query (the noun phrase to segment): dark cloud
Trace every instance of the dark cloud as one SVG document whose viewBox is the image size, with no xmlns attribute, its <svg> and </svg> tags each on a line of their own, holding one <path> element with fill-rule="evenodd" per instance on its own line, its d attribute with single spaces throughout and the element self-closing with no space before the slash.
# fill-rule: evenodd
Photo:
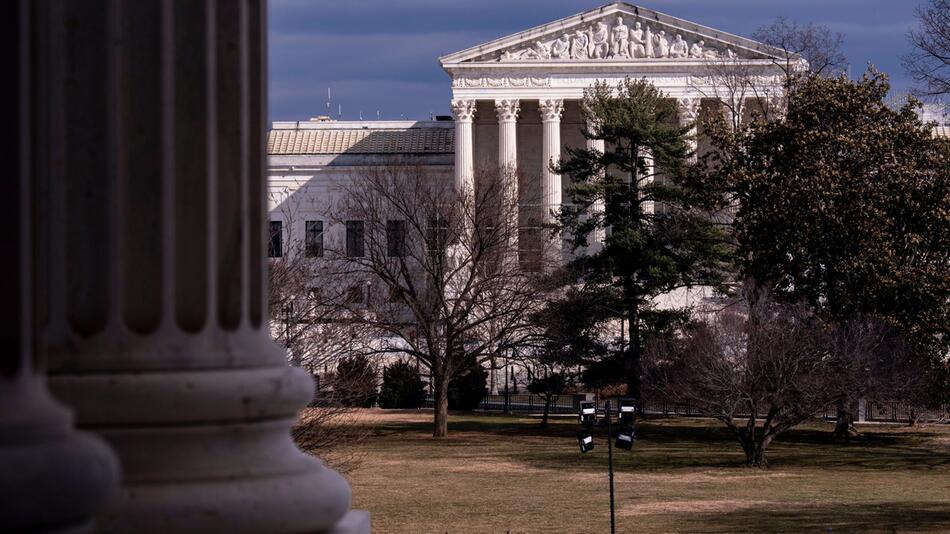
<svg viewBox="0 0 950 534">
<path fill-rule="evenodd" d="M 570 0 L 271 0 L 270 5 L 270 115 L 275 120 L 302 120 L 325 112 L 326 87 L 332 87 L 334 116 L 342 103 L 344 118 L 355 119 L 361 109 L 365 118 L 375 118 L 378 109 L 382 118 L 427 118 L 430 113 L 447 114 L 450 95 L 449 80 L 436 61 L 439 56 L 596 7 L 606 2 Z M 749 35 L 758 27 L 780 16 L 827 25 L 845 35 L 845 52 L 852 66 L 852 76 L 859 76 L 870 62 L 891 75 L 895 91 L 906 92 L 911 86 L 901 67 L 900 58 L 907 50 L 906 33 L 914 24 L 915 0 L 658 0 L 641 5 L 739 35 Z"/>
</svg>

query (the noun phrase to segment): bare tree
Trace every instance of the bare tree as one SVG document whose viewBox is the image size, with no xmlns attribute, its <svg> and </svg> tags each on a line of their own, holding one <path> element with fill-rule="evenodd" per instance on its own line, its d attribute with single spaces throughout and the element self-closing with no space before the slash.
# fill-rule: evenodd
<svg viewBox="0 0 950 534">
<path fill-rule="evenodd" d="M 733 306 L 701 323 L 684 338 L 677 340 L 657 340 L 648 350 L 650 365 L 659 392 L 676 402 L 687 402 L 704 414 L 722 421 L 743 448 L 748 466 L 763 467 L 767 465 L 766 450 L 775 438 L 784 432 L 814 417 L 839 396 L 849 381 L 841 371 L 857 361 L 864 361 L 882 347 L 883 331 L 861 322 L 837 327 L 822 322 L 806 304 L 779 304 L 762 291 L 746 286 L 745 293 L 749 306 L 743 313 Z"/>
<path fill-rule="evenodd" d="M 302 411 L 292 434 L 301 450 L 318 454 L 340 471 L 354 469 L 360 461 L 353 447 L 368 435 L 368 430 L 361 420 L 359 411 L 349 408 L 360 403 L 363 392 L 355 388 L 339 387 L 339 381 L 330 380 L 336 373 L 338 363 L 347 358 L 371 355 L 371 327 L 363 317 L 367 313 L 352 297 L 348 281 L 333 263 L 325 260 L 320 246 L 323 236 L 310 235 L 311 243 L 299 230 L 305 227 L 307 217 L 290 189 L 271 192 L 271 201 L 275 206 L 281 223 L 273 242 L 272 258 L 268 270 L 270 325 L 273 340 L 286 348 L 291 364 L 308 370 L 315 380 L 315 395 L 309 406 Z M 362 381 L 350 376 L 356 384 Z M 320 237 L 320 242 L 314 242 L 313 237 Z"/>
<path fill-rule="evenodd" d="M 841 50 L 844 41 L 843 34 L 831 30 L 828 26 L 811 23 L 803 24 L 785 17 L 778 17 L 774 22 L 761 26 L 753 34 L 751 38 L 784 51 L 783 55 L 776 62 L 785 72 L 788 77 L 799 71 L 801 66 L 800 60 L 804 59 L 807 63 L 808 72 L 822 76 L 836 76 L 847 69 L 847 60 Z"/>
<path fill-rule="evenodd" d="M 921 97 L 937 97 L 950 94 L 950 0 L 930 0 L 927 4 L 918 6 L 916 12 L 920 27 L 908 32 L 908 39 L 914 49 L 904 57 L 904 66 L 907 71 L 920 85 L 915 92 Z"/>
<path fill-rule="evenodd" d="M 412 355 L 430 374 L 435 399 L 433 436 L 447 436 L 448 383 L 472 358 L 481 365 L 528 330 L 528 313 L 539 304 L 544 289 L 543 268 L 537 271 L 521 268 L 527 258 L 519 258 L 518 249 L 518 202 L 514 176 L 484 173 L 476 177 L 476 190 L 457 191 L 451 181 L 433 176 L 422 168 L 410 166 L 390 166 L 373 169 L 339 187 L 343 198 L 334 210 L 336 223 L 349 226 L 346 245 L 330 251 L 350 275 L 370 282 L 376 299 L 367 320 L 380 332 L 378 352 Z M 540 249 L 537 258 L 549 257 Z"/>
</svg>

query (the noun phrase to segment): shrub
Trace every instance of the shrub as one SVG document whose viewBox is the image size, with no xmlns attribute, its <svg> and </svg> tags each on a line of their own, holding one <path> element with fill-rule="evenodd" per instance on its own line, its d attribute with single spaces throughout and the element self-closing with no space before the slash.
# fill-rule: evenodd
<svg viewBox="0 0 950 534">
<path fill-rule="evenodd" d="M 397 361 L 386 367 L 383 372 L 383 381 L 379 396 L 379 404 L 381 408 L 396 409 L 411 409 L 421 407 L 425 399 L 425 385 L 414 366 L 407 362 Z"/>
<path fill-rule="evenodd" d="M 471 411 L 477 409 L 487 392 L 487 381 L 488 373 L 472 358 L 468 365 L 464 368 L 450 381 L 448 391 L 448 401 L 450 410 Z"/>
<path fill-rule="evenodd" d="M 367 357 L 360 355 L 350 357 L 342 357 L 338 363 L 336 371 L 332 376 L 331 383 L 335 399 L 342 405 L 352 407 L 371 407 L 376 403 L 377 395 L 377 374 Z"/>
</svg>

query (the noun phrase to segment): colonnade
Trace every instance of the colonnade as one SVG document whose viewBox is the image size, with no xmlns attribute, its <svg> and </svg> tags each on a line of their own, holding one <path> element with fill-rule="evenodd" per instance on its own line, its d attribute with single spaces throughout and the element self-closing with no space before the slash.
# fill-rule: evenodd
<svg viewBox="0 0 950 534">
<path fill-rule="evenodd" d="M 8 294 L 17 295 L 16 320 L 4 321 L 7 354 L 0 367 L 0 531 L 81 531 L 92 526 L 105 532 L 369 532 L 369 514 L 351 511 L 347 481 L 316 458 L 298 450 L 289 434 L 298 412 L 313 398 L 314 386 L 306 371 L 288 366 L 285 351 L 272 343 L 268 324 L 265 242 L 266 18 L 264 0 L 169 2 L 74 2 L 16 1 L 19 19 L 17 129 L 19 171 L 13 209 L 1 211 L 11 220 L 1 228 L 17 245 L 11 252 L 18 271 Z M 49 389 L 69 410 L 51 400 Z M 40 374 L 45 359 L 49 379 Z"/>
</svg>

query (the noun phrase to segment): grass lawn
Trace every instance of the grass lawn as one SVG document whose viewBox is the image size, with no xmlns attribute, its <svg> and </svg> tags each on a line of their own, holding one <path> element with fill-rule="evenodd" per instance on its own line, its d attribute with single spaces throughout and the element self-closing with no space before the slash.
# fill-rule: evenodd
<svg viewBox="0 0 950 534">
<path fill-rule="evenodd" d="M 815 423 L 784 434 L 768 451 L 771 469 L 746 469 L 740 447 L 714 422 L 692 419 L 655 419 L 638 425 L 638 440 L 633 452 L 615 451 L 617 532 L 950 532 L 950 427 L 863 426 L 861 436 L 848 445 L 828 443 L 829 425 Z M 609 532 L 607 453 L 603 432 L 597 437 L 597 450 L 581 456 L 575 441 L 576 419 L 554 419 L 551 429 L 539 430 L 536 418 L 493 415 L 453 415 L 450 419 L 450 438 L 432 439 L 430 413 L 370 410 L 363 413 L 363 421 L 374 429 L 369 441 L 359 446 L 362 464 L 348 475 L 353 489 L 354 507 L 371 511 L 374 532 L 444 533 Z"/>
</svg>

